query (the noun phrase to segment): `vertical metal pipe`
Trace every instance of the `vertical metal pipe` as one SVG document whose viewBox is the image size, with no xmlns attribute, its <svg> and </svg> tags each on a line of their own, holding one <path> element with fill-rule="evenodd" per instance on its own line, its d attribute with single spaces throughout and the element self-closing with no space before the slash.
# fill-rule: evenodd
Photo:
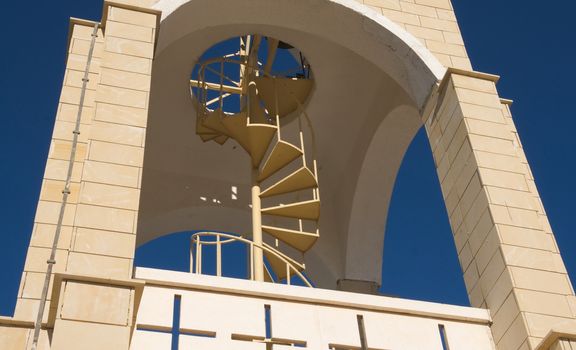
<svg viewBox="0 0 576 350">
<path fill-rule="evenodd" d="M 262 217 L 261 210 L 260 187 L 258 180 L 258 168 L 252 168 L 252 187 L 251 191 L 252 199 L 252 215 L 253 237 L 253 241 L 255 246 L 253 254 L 254 266 L 254 280 L 259 281 L 264 281 L 264 267 L 262 245 L 263 245 L 262 230 Z"/>
<path fill-rule="evenodd" d="M 254 246 L 253 242 L 251 242 L 249 247 L 250 251 L 249 264 L 250 262 L 250 280 L 254 280 Z"/>
<path fill-rule="evenodd" d="M 277 83 L 276 78 L 273 79 L 273 83 L 275 98 L 275 116 L 276 120 L 277 132 L 278 142 L 280 142 L 282 138 L 281 135 L 281 130 L 280 117 L 278 111 L 278 98 Z"/>
<path fill-rule="evenodd" d="M 314 158 L 313 162 L 314 172 L 314 176 L 317 182 L 319 181 L 318 178 L 318 173 L 317 162 L 315 158 L 315 156 L 313 153 Z M 319 187 L 317 187 L 314 191 L 314 199 L 319 200 L 320 200 L 320 196 Z"/>
<path fill-rule="evenodd" d="M 203 244 L 200 240 L 199 243 L 200 247 L 199 252 L 198 265 L 197 269 L 199 274 L 202 274 L 203 262 L 203 256 L 202 258 L 203 252 Z"/>
<path fill-rule="evenodd" d="M 369 349 L 367 343 L 366 334 L 365 330 L 364 319 L 362 315 L 357 315 L 357 320 L 359 333 L 361 345 L 361 350 L 367 350 Z"/>
<path fill-rule="evenodd" d="M 217 269 L 216 273 L 219 278 L 222 274 L 222 248 L 221 241 L 219 233 L 216 237 L 216 265 Z"/>
<path fill-rule="evenodd" d="M 220 102 L 219 100 L 220 109 L 223 113 L 223 92 L 224 74 L 224 61 L 221 61 L 220 74 L 220 85 L 219 94 Z"/>
<path fill-rule="evenodd" d="M 280 123 L 279 108 L 278 95 L 277 82 L 276 78 L 273 78 L 273 82 L 274 96 L 274 111 L 277 125 L 278 129 L 278 135 L 280 135 Z"/>
<path fill-rule="evenodd" d="M 195 260 L 194 251 L 193 244 L 194 246 L 194 240 L 193 235 L 190 240 L 190 249 L 189 253 L 190 257 L 190 273 L 194 273 L 194 267 L 195 265 L 194 258 Z"/>
<path fill-rule="evenodd" d="M 196 260 L 195 273 L 197 274 L 201 274 L 201 261 L 202 257 L 201 248 L 202 250 L 201 243 L 201 236 L 197 236 L 196 245 Z"/>
<path fill-rule="evenodd" d="M 302 162 L 304 167 L 307 167 L 306 154 L 304 139 L 302 123 L 301 116 L 300 114 L 298 117 L 299 138 L 300 144 L 300 148 L 302 152 Z"/>
</svg>

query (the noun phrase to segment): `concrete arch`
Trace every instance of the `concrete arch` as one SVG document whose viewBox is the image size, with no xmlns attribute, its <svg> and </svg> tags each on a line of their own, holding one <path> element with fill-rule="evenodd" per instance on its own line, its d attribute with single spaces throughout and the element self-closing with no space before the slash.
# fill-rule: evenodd
<svg viewBox="0 0 576 350">
<path fill-rule="evenodd" d="M 161 29 L 157 47 L 156 57 L 160 57 L 167 48 L 190 35 L 207 30 L 213 32 L 227 27 L 233 33 L 261 32 L 264 27 L 293 31 L 331 41 L 352 51 L 357 53 L 387 73 L 409 93 L 420 108 L 428 96 L 430 87 L 444 76 L 446 69 L 422 43 L 394 22 L 353 0 L 252 0 L 239 2 L 232 0 L 160 0 L 153 8 L 162 11 Z M 200 42 L 195 43 L 202 51 L 207 48 Z"/>
<path fill-rule="evenodd" d="M 374 127 L 374 133 L 369 143 L 365 148 L 362 169 L 357 180 L 348 226 L 348 232 L 346 240 L 346 259 L 345 272 L 346 278 L 353 280 L 372 281 L 379 284 L 381 280 L 382 258 L 386 225 L 391 197 L 396 181 L 397 172 L 389 169 L 400 169 L 405 153 L 389 151 L 395 149 L 407 150 L 417 132 L 422 126 L 420 115 L 416 109 L 410 106 L 399 106 L 392 111 Z M 387 157 L 382 154 L 388 152 L 392 155 Z M 370 244 L 358 244 L 358 242 L 370 242 Z M 365 220 L 368 216 L 373 220 Z"/>
<path fill-rule="evenodd" d="M 189 75 L 198 57 L 213 44 L 234 36 L 250 33 L 269 35 L 288 42 L 302 50 L 312 64 L 317 86 L 307 108 L 317 135 L 319 174 L 322 191 L 321 238 L 313 249 L 306 255 L 307 271 L 319 287 L 334 288 L 339 279 L 359 279 L 379 282 L 381 249 L 372 262 L 364 252 L 382 246 L 368 241 L 353 249 L 352 242 L 364 237 L 358 231 L 360 227 L 375 241 L 382 241 L 388 203 L 397 171 L 406 148 L 421 124 L 419 114 L 433 87 L 446 70 L 421 43 L 393 22 L 352 0 L 197 0 L 185 1 L 161 0 L 154 6 L 163 13 L 154 61 L 137 238 L 138 245 L 168 233 L 192 229 L 210 229 L 240 232 L 250 231 L 249 221 L 240 219 L 240 213 L 246 211 L 247 217 L 249 172 L 246 154 L 229 142 L 222 147 L 212 143 L 202 143 L 194 133 L 195 113 L 188 86 Z M 220 199 L 219 212 L 204 209 L 212 204 L 200 201 L 202 197 Z M 374 208 L 381 207 L 383 212 L 360 216 L 366 203 L 375 203 Z M 382 159 L 378 159 L 382 147 L 393 144 L 395 148 Z M 230 186 L 237 187 L 240 195 L 234 201 L 230 199 Z M 359 256 L 363 257 L 359 270 L 352 267 Z M 378 177 L 384 166 L 386 176 Z M 381 191 L 370 191 L 377 186 Z"/>
</svg>

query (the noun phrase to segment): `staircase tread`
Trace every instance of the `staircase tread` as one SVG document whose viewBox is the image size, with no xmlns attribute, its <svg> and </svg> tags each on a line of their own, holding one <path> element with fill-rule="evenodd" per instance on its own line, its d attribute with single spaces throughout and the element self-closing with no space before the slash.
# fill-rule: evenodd
<svg viewBox="0 0 576 350">
<path fill-rule="evenodd" d="M 279 257 L 268 251 L 264 251 L 264 254 L 277 278 L 279 280 L 285 279 L 287 277 L 286 268 L 286 263 Z M 304 271 L 304 265 L 296 261 L 292 258 L 281 252 L 269 245 L 264 243 L 264 247 L 265 246 L 275 251 L 279 255 L 283 258 L 287 260 L 294 268 L 300 272 Z M 296 273 L 291 268 L 291 277 Z"/>
<path fill-rule="evenodd" d="M 261 181 L 264 180 L 278 171 L 302 155 L 303 153 L 301 149 L 285 141 L 281 140 L 276 143 L 272 151 L 266 160 L 260 172 L 259 179 L 257 180 Z"/>
<path fill-rule="evenodd" d="M 229 138 L 228 136 L 224 135 L 220 135 L 213 140 L 222 146 Z"/>
<path fill-rule="evenodd" d="M 246 151 L 250 153 L 250 146 L 249 139 L 250 139 L 247 126 L 247 117 L 245 113 L 240 113 L 233 116 L 226 116 L 221 119 L 221 122 L 228 132 L 229 136 L 237 141 Z"/>
<path fill-rule="evenodd" d="M 264 123 L 267 119 L 267 115 L 264 109 L 261 105 L 260 98 L 262 97 L 258 96 L 256 84 L 252 83 L 248 85 L 248 106 L 250 113 L 250 121 L 257 123 Z"/>
<path fill-rule="evenodd" d="M 258 167 L 262 161 L 267 151 L 274 136 L 277 132 L 277 128 L 275 125 L 267 124 L 255 124 L 249 123 L 248 128 L 250 147 L 250 153 L 252 161 L 254 167 Z"/>
<path fill-rule="evenodd" d="M 218 137 L 222 135 L 214 133 L 213 133 L 209 134 L 198 134 L 201 139 L 203 142 L 207 142 L 213 140 Z"/>
<path fill-rule="evenodd" d="M 212 130 L 216 133 L 225 135 L 230 136 L 228 131 L 222 122 L 221 111 L 217 110 L 209 113 L 202 121 L 202 125 L 206 128 Z"/>
<path fill-rule="evenodd" d="M 263 242 L 263 246 L 268 248 L 274 251 L 284 258 L 290 262 L 301 271 L 305 270 L 304 269 L 304 264 L 299 262 L 282 252 L 278 250 L 269 244 Z M 265 254 L 272 254 L 272 253 L 265 251 Z"/>
<path fill-rule="evenodd" d="M 302 252 L 309 250 L 318 238 L 320 233 L 316 232 L 315 233 L 276 227 L 263 225 L 262 229 L 269 234 L 294 248 Z"/>
<path fill-rule="evenodd" d="M 317 237 L 318 235 L 317 233 L 298 230 L 290 229 L 274 226 L 263 225 L 262 228 L 268 230 L 275 230 L 302 235 L 310 236 L 314 236 Z"/>
<path fill-rule="evenodd" d="M 269 187 L 260 194 L 260 197 L 263 198 L 272 196 L 296 191 L 310 188 L 317 187 L 317 182 L 315 177 L 313 173 L 306 167 L 302 167 L 300 168 Z"/>
<path fill-rule="evenodd" d="M 260 211 L 264 214 L 280 216 L 287 217 L 304 219 L 313 220 L 318 220 L 319 216 L 320 206 L 320 200 L 308 200 L 284 205 L 280 205 L 272 207 L 264 208 Z"/>
<path fill-rule="evenodd" d="M 258 89 L 258 95 L 272 116 L 277 114 L 282 117 L 291 113 L 297 110 L 300 105 L 295 101 L 298 100 L 302 104 L 304 103 L 311 91 L 313 86 L 313 81 L 308 79 L 278 78 L 262 77 L 256 77 L 254 80 Z M 286 98 L 278 99 L 278 114 L 276 111 L 276 101 L 275 84 L 276 86 L 278 96 L 291 96 L 294 98 Z"/>
</svg>

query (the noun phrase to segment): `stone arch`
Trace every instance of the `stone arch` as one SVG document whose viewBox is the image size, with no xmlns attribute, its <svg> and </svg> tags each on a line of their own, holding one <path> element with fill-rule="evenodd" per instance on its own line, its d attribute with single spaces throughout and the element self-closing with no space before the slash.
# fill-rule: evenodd
<svg viewBox="0 0 576 350">
<path fill-rule="evenodd" d="M 360 224 L 363 200 L 376 201 L 384 209 L 380 215 L 371 217 L 366 224 L 371 233 L 382 227 L 378 240 L 382 240 L 387 204 L 392 188 L 389 182 L 394 178 L 405 150 L 420 124 L 419 114 L 435 85 L 445 73 L 445 69 L 423 45 L 399 26 L 352 0 L 253 0 L 240 2 L 229 0 L 160 1 L 154 5 L 162 14 L 153 70 L 137 239 L 140 244 L 165 234 L 195 227 L 244 232 L 250 229 L 248 220 L 230 221 L 243 211 L 248 215 L 248 196 L 241 196 L 232 203 L 229 199 L 229 188 L 236 185 L 241 193 L 247 193 L 248 171 L 237 171 L 246 167 L 246 156 L 228 143 L 224 147 L 202 143 L 194 134 L 194 110 L 188 87 L 189 75 L 196 60 L 211 45 L 234 36 L 250 33 L 258 33 L 272 36 L 288 42 L 302 50 L 312 64 L 317 85 L 308 107 L 318 138 L 320 180 L 324 191 L 321 218 L 322 238 L 306 257 L 309 275 L 322 287 L 334 288 L 339 279 L 354 278 L 379 281 L 380 267 L 367 269 L 365 274 L 359 274 L 350 266 L 363 249 L 352 249 L 349 242 L 358 239 L 358 230 L 350 229 Z M 215 214 L 202 215 L 208 203 L 198 202 L 200 197 L 217 198 L 223 202 L 218 208 L 223 221 Z M 386 160 L 376 161 L 378 150 L 399 134 L 397 149 Z M 389 164 L 387 184 L 377 177 L 378 169 L 385 164 Z M 362 260 L 362 264 L 377 265 L 382 260 L 379 255 L 375 261 Z M 369 183 L 356 186 L 356 179 L 367 179 Z M 381 186 L 382 192 L 369 191 L 372 186 Z M 332 145 L 335 138 L 341 141 L 337 146 Z"/>
<path fill-rule="evenodd" d="M 393 110 L 375 126 L 373 135 L 366 147 L 362 161 L 362 169 L 358 177 L 348 225 L 346 252 L 346 258 L 345 275 L 347 279 L 362 281 L 371 281 L 380 285 L 385 232 L 391 196 L 396 182 L 397 172 L 401 166 L 405 153 L 417 132 L 422 126 L 420 115 L 412 106 L 400 106 Z M 391 156 L 384 155 L 389 149 L 401 149 L 405 152 L 390 152 Z M 359 242 L 370 242 L 370 244 L 359 244 Z"/>
<path fill-rule="evenodd" d="M 205 38 L 196 42 L 197 50 L 190 50 L 188 57 L 201 53 L 207 48 L 210 42 L 210 36 L 221 39 L 245 32 L 262 32 L 262 30 L 277 31 L 291 31 L 332 41 L 358 54 L 385 71 L 405 89 L 409 92 L 418 106 L 422 107 L 430 92 L 430 87 L 444 76 L 446 69 L 422 43 L 391 20 L 352 0 L 278 0 L 274 1 L 254 0 L 239 2 L 232 0 L 160 0 L 153 7 L 162 12 L 161 29 L 157 44 L 156 58 L 162 57 L 164 51 L 172 45 L 182 45 L 181 40 L 190 40 L 191 35 L 202 34 Z"/>
</svg>

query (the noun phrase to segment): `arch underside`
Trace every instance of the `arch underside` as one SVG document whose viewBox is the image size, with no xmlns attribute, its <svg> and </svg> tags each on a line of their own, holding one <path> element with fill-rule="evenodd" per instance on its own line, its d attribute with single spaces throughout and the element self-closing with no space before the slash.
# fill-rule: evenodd
<svg viewBox="0 0 576 350">
<path fill-rule="evenodd" d="M 213 44 L 231 37 L 256 32 L 278 38 L 300 49 L 312 64 L 316 86 L 307 108 L 315 131 L 321 195 L 320 239 L 306 257 L 307 273 L 319 287 L 335 288 L 339 278 L 379 282 L 386 215 L 397 172 L 408 145 L 421 126 L 419 113 L 433 86 L 443 76 L 444 68 L 418 42 L 393 23 L 353 1 L 305 0 L 195 0 L 191 1 L 159 1 L 156 7 L 163 12 L 153 71 L 137 237 L 138 245 L 168 233 L 190 230 L 215 230 L 248 234 L 251 228 L 249 203 L 250 165 L 248 157 L 235 142 L 229 141 L 223 146 L 203 142 L 195 134 L 195 110 L 189 88 L 190 73 L 199 56 Z"/>
</svg>

